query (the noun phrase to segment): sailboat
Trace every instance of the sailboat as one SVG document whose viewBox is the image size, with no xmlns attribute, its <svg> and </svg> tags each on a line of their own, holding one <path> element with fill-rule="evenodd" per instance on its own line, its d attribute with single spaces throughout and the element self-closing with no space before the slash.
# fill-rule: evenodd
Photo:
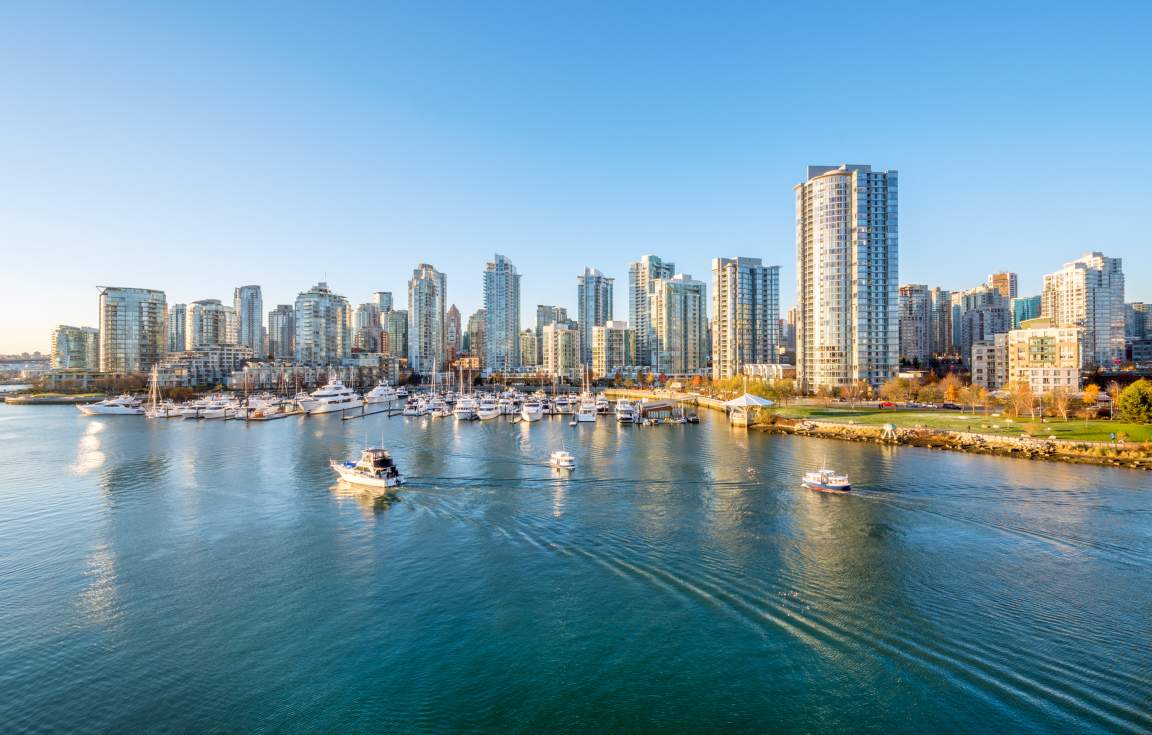
<svg viewBox="0 0 1152 735">
<path fill-rule="evenodd" d="M 143 412 L 147 418 L 176 418 L 182 415 L 180 407 L 170 401 L 160 399 L 160 395 L 158 375 L 158 366 L 154 365 L 151 371 L 147 404 Z"/>
</svg>

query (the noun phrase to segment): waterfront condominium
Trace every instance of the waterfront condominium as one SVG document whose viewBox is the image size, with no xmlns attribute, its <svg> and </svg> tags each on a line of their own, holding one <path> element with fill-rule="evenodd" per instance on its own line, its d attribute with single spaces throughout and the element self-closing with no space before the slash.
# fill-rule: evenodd
<svg viewBox="0 0 1152 735">
<path fill-rule="evenodd" d="M 167 352 L 179 352 L 185 350 L 186 340 L 186 304 L 174 304 L 168 308 L 167 341 Z"/>
<path fill-rule="evenodd" d="M 741 375 L 745 364 L 775 363 L 779 361 L 779 266 L 764 266 L 759 258 L 736 257 L 712 259 L 712 370 L 714 379 Z"/>
<path fill-rule="evenodd" d="M 542 353 L 543 372 L 554 377 L 572 380 L 577 378 L 583 373 L 579 357 L 580 352 L 579 331 L 568 323 L 559 322 L 543 326 Z"/>
<path fill-rule="evenodd" d="M 294 358 L 295 350 L 295 311 L 293 305 L 281 304 L 268 313 L 268 327 L 267 354 L 276 360 L 290 360 Z"/>
<path fill-rule="evenodd" d="M 237 314 L 238 322 L 237 343 L 252 349 L 254 355 L 260 356 L 264 351 L 265 335 L 263 320 L 264 314 L 261 287 L 257 285 L 247 285 L 235 288 L 234 293 L 234 308 Z"/>
<path fill-rule="evenodd" d="M 520 277 L 510 259 L 497 253 L 485 266 L 483 282 L 483 294 L 485 317 L 485 342 L 484 365 L 487 370 L 494 372 L 510 372 L 520 365 Z"/>
<path fill-rule="evenodd" d="M 355 351 L 367 353 L 377 353 L 382 351 L 382 338 L 381 315 L 378 305 L 372 302 L 359 304 L 353 312 L 352 325 L 352 346 Z"/>
<path fill-rule="evenodd" d="M 596 379 L 613 376 L 618 373 L 622 373 L 628 367 L 635 365 L 635 331 L 629 327 L 627 322 L 611 320 L 602 325 L 592 327 L 592 359 L 591 378 Z"/>
<path fill-rule="evenodd" d="M 187 305 L 185 315 L 185 341 L 184 350 L 194 350 L 198 348 L 237 344 L 238 330 L 238 315 L 234 308 L 225 305 L 218 299 L 206 299 L 193 302 Z"/>
<path fill-rule="evenodd" d="M 99 330 L 91 327 L 79 327 L 64 325 L 59 325 L 52 331 L 50 349 L 50 368 L 55 369 L 74 369 L 99 370 Z"/>
<path fill-rule="evenodd" d="M 661 277 L 653 281 L 649 295 L 652 366 L 654 371 L 668 375 L 701 375 L 706 372 L 708 357 L 708 326 L 706 284 L 684 273 L 667 278 Z"/>
<path fill-rule="evenodd" d="M 591 328 L 613 319 L 613 294 L 614 278 L 608 277 L 596 268 L 586 267 L 583 274 L 578 276 L 577 303 L 577 318 L 580 343 L 580 360 L 582 365 L 591 365 Z"/>
<path fill-rule="evenodd" d="M 445 333 L 447 358 L 448 364 L 452 363 L 460 353 L 462 346 L 463 331 L 460 312 L 456 305 L 452 304 L 447 310 L 445 320 Z"/>
<path fill-rule="evenodd" d="M 1125 349 L 1124 336 L 1125 317 L 1124 296 L 1125 286 L 1121 259 L 1105 257 L 1101 252 L 1091 252 L 1076 260 L 1066 263 L 1060 271 L 1045 276 L 1041 307 L 1042 316 L 1051 319 L 1055 327 L 1081 327 L 1084 344 L 1082 355 L 1087 366 L 1111 366 L 1124 358 Z"/>
<path fill-rule="evenodd" d="M 898 180 L 896 171 L 874 171 L 867 165 L 809 166 L 806 181 L 795 186 L 797 263 L 797 302 L 800 310 L 797 328 L 797 373 L 801 391 L 809 392 L 846 385 L 862 380 L 877 387 L 897 372 L 899 363 L 898 244 Z"/>
<path fill-rule="evenodd" d="M 305 365 L 320 366 L 334 366 L 351 354 L 350 306 L 346 298 L 332 292 L 323 281 L 310 290 L 299 294 L 295 302 L 295 332 L 294 345 L 296 361 Z"/>
<path fill-rule="evenodd" d="M 391 292 L 385 291 L 378 291 L 372 293 L 372 303 L 376 305 L 379 310 L 382 314 L 387 312 L 393 310 L 393 296 Z"/>
<path fill-rule="evenodd" d="M 445 353 L 446 342 L 444 325 L 447 302 L 447 284 L 446 275 L 436 270 L 432 265 L 421 263 L 415 269 L 408 285 L 408 351 L 409 367 L 414 374 L 427 375 L 446 366 Z"/>
<path fill-rule="evenodd" d="M 540 366 L 539 344 L 536 333 L 533 329 L 526 328 L 520 331 L 520 354 L 521 366 L 531 368 Z"/>
<path fill-rule="evenodd" d="M 1016 273 L 1005 271 L 988 275 L 986 282 L 988 286 L 997 290 L 1004 299 L 1012 299 L 1018 297 L 1018 278 Z"/>
<path fill-rule="evenodd" d="M 899 287 L 900 320 L 899 324 L 900 346 L 900 362 L 919 366 L 927 366 L 931 352 L 931 312 L 929 290 L 926 284 L 904 284 Z"/>
<path fill-rule="evenodd" d="M 950 291 L 933 286 L 929 291 L 930 327 L 930 354 L 935 355 L 953 354 L 956 350 L 953 338 L 952 325 L 952 296 Z"/>
<path fill-rule="evenodd" d="M 165 356 L 167 344 L 167 308 L 165 292 L 159 290 L 117 287 L 99 287 L 99 355 L 101 372 L 134 373 L 147 372 Z"/>
<path fill-rule="evenodd" d="M 652 328 L 650 322 L 651 309 L 649 303 L 654 280 L 671 278 L 675 272 L 675 263 L 665 261 L 654 255 L 645 255 L 629 266 L 629 320 L 636 334 L 636 359 L 638 365 L 652 365 Z"/>
<path fill-rule="evenodd" d="M 1009 309 L 1010 299 L 1004 297 L 1001 290 L 988 284 L 983 284 L 974 288 L 952 293 L 953 312 L 953 329 L 956 336 L 957 348 L 966 364 L 971 367 L 973 359 L 973 347 L 976 343 L 993 341 L 995 335 L 1007 333 L 1011 328 L 1011 313 Z"/>
<path fill-rule="evenodd" d="M 381 313 L 381 323 L 383 331 L 382 343 L 383 351 L 388 357 L 407 359 L 408 353 L 408 310 L 398 310 L 390 309 Z"/>
<path fill-rule="evenodd" d="M 536 309 L 536 320 L 535 329 L 538 342 L 542 340 L 542 330 L 544 326 L 557 323 L 569 323 L 567 308 L 553 305 L 538 305 Z"/>
<path fill-rule="evenodd" d="M 1038 295 L 1023 297 L 1014 297 L 1009 300 L 1009 309 L 1011 316 L 1011 323 L 1012 329 L 1020 329 L 1022 322 L 1037 318 L 1041 316 L 1041 307 L 1042 297 Z"/>
<path fill-rule="evenodd" d="M 468 346 L 467 350 L 474 361 L 473 365 L 484 368 L 483 362 L 486 351 L 485 331 L 486 327 L 486 311 L 481 308 L 472 314 L 467 321 L 467 336 Z"/>
</svg>

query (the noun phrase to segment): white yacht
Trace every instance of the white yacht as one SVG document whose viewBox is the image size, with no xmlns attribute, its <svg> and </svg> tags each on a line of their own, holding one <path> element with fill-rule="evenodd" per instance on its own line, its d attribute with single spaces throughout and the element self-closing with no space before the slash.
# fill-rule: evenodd
<svg viewBox="0 0 1152 735">
<path fill-rule="evenodd" d="M 559 450 L 551 453 L 549 460 L 549 465 L 555 469 L 565 469 L 569 470 L 574 469 L 576 465 L 575 460 L 572 454 L 563 450 Z"/>
<path fill-rule="evenodd" d="M 446 401 L 440 395 L 434 395 L 427 403 L 427 409 L 429 414 L 434 418 L 442 418 L 450 416 L 453 414 Z"/>
<path fill-rule="evenodd" d="M 822 492 L 845 493 L 851 491 L 851 485 L 847 475 L 839 474 L 829 469 L 821 469 L 804 474 L 802 482 L 803 486 L 809 489 Z"/>
<path fill-rule="evenodd" d="M 347 387 L 338 378 L 332 380 L 326 385 L 310 394 L 311 399 L 315 401 L 315 405 L 308 410 L 308 414 L 317 414 L 326 413 L 361 407 L 363 403 L 362 397 Z"/>
<path fill-rule="evenodd" d="M 475 398 L 470 395 L 461 395 L 458 399 L 454 408 L 454 413 L 457 420 L 462 420 L 469 421 L 478 419 L 477 413 L 478 404 Z"/>
<path fill-rule="evenodd" d="M 505 393 L 499 398 L 498 402 L 499 410 L 502 415 L 516 415 L 519 411 L 515 394 L 509 393 Z"/>
<path fill-rule="evenodd" d="M 364 395 L 364 403 L 369 404 L 380 404 L 378 403 L 390 404 L 397 399 L 397 391 L 391 386 L 384 381 L 380 381 L 374 388 Z"/>
<path fill-rule="evenodd" d="M 591 394 L 586 393 L 582 395 L 575 411 L 575 420 L 578 422 L 595 422 L 597 415 L 597 405 Z"/>
<path fill-rule="evenodd" d="M 562 395 L 556 397 L 553 402 L 553 405 L 556 412 L 561 415 L 567 415 L 572 413 L 572 404 L 568 398 L 568 397 Z"/>
<path fill-rule="evenodd" d="M 77 405 L 78 410 L 87 415 L 142 415 L 146 412 L 142 401 L 128 394 L 123 394 L 114 398 L 105 399 L 94 403 Z"/>
<path fill-rule="evenodd" d="M 635 421 L 636 417 L 636 409 L 632 402 L 624 398 L 620 398 L 616 403 L 615 408 L 615 413 L 617 421 L 621 423 L 631 423 Z"/>
<path fill-rule="evenodd" d="M 413 397 L 408 399 L 401 415 L 410 417 L 427 415 L 428 411 L 427 404 L 424 400 L 418 397 Z"/>
<path fill-rule="evenodd" d="M 342 481 L 350 485 L 360 487 L 376 493 L 383 493 L 402 484 L 404 479 L 387 451 L 380 448 L 371 448 L 362 450 L 359 462 L 330 462 L 331 468 L 339 474 Z"/>
<path fill-rule="evenodd" d="M 540 421 L 544 414 L 544 405 L 538 400 L 530 398 L 521 405 L 520 416 L 523 421 L 530 422 Z"/>
<path fill-rule="evenodd" d="M 502 413 L 498 402 L 495 398 L 489 397 L 480 398 L 476 411 L 477 417 L 482 420 L 488 420 L 498 418 Z"/>
<path fill-rule="evenodd" d="M 612 408 L 611 404 L 603 394 L 596 395 L 595 402 L 597 413 L 602 415 L 606 415 L 612 412 Z"/>
<path fill-rule="evenodd" d="M 225 398 L 220 397 L 207 402 L 200 407 L 195 418 L 208 419 L 224 419 L 242 416 L 242 410 L 239 403 L 233 399 Z"/>
</svg>

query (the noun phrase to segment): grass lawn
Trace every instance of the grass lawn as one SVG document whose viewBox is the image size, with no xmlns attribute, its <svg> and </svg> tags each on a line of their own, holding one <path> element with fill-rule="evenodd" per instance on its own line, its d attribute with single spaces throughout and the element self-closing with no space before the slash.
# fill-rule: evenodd
<svg viewBox="0 0 1152 735">
<path fill-rule="evenodd" d="M 832 408 L 801 406 L 787 406 L 771 410 L 778 415 L 789 418 L 806 418 L 864 425 L 881 425 L 889 423 L 908 428 L 920 426 L 925 427 L 1011 436 L 1029 433 L 1038 437 L 1054 436 L 1058 439 L 1089 441 L 1109 441 L 1113 431 L 1119 436 L 1126 434 L 1127 441 L 1152 441 L 1152 424 L 1132 424 L 1119 421 L 1097 420 L 1090 421 L 1074 420 L 1065 421 L 1049 418 L 1044 422 L 1038 419 L 1034 422 L 1026 418 L 1012 419 L 1005 416 L 985 415 L 978 411 L 975 415 L 964 411 L 932 410 L 884 410 L 872 408 Z"/>
</svg>

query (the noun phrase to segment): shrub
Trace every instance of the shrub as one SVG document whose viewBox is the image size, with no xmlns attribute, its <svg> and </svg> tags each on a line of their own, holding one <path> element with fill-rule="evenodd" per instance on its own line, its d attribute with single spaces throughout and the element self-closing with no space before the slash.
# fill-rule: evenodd
<svg viewBox="0 0 1152 735">
<path fill-rule="evenodd" d="M 1152 423 L 1152 383 L 1146 379 L 1140 379 L 1127 387 L 1120 393 L 1117 403 L 1117 408 L 1122 419 L 1134 423 Z"/>
</svg>

